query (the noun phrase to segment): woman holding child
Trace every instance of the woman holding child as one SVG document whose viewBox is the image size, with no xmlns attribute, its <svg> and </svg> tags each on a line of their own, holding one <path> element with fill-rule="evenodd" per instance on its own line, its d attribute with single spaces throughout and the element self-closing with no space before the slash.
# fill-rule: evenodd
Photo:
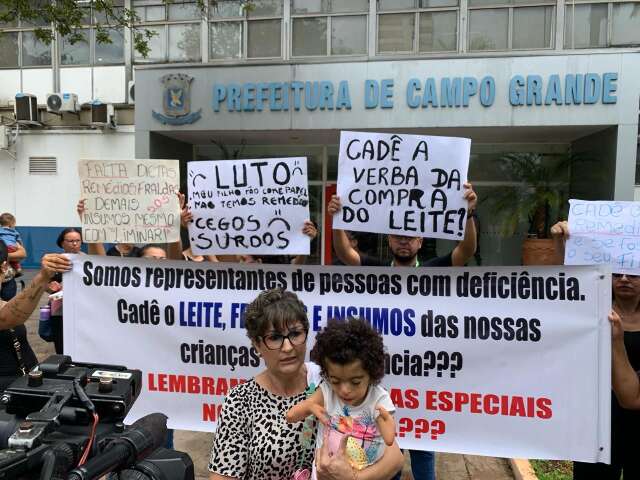
<svg viewBox="0 0 640 480">
<path fill-rule="evenodd" d="M 343 452 L 349 437 L 345 435 L 340 454 L 329 453 L 327 444 L 316 454 L 315 422 L 305 421 L 287 422 L 287 413 L 295 406 L 311 397 L 313 390 L 323 381 L 320 368 L 313 363 L 305 363 L 306 345 L 309 324 L 303 304 L 293 293 L 277 289 L 261 293 L 247 308 L 245 318 L 247 334 L 258 353 L 264 360 L 266 369 L 247 382 L 235 387 L 225 399 L 214 440 L 209 466 L 211 480 L 236 479 L 307 479 L 315 459 L 317 479 L 322 480 L 383 479 L 392 477 L 402 466 L 403 457 L 394 439 L 378 461 L 362 470 L 354 469 Z M 321 370 L 326 377 L 326 366 Z"/>
</svg>

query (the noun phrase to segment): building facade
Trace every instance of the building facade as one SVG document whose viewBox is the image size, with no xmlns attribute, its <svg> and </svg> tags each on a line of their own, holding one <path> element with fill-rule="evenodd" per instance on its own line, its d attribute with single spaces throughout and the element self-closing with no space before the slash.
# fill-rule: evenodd
<svg viewBox="0 0 640 480">
<path fill-rule="evenodd" d="M 473 143 L 469 176 L 481 198 L 490 198 L 493 192 L 517 184 L 499 159 L 507 152 L 536 152 L 552 165 L 567 153 L 588 154 L 598 161 L 576 171 L 568 170 L 558 175 L 558 189 L 576 198 L 632 200 L 635 195 L 640 87 L 640 2 L 617 1 L 435 0 L 217 0 L 202 13 L 194 2 L 122 1 L 123 8 L 135 8 L 141 27 L 155 31 L 146 60 L 133 51 L 131 30 L 113 31 L 113 44 L 96 44 L 93 14 L 88 8 L 84 42 L 70 46 L 60 37 L 49 47 L 37 43 L 30 25 L 3 25 L 0 40 L 0 113 L 5 124 L 11 124 L 11 105 L 17 92 L 34 93 L 42 104 L 50 91 L 78 93 L 80 103 L 98 100 L 115 104 L 118 126 L 114 129 L 93 129 L 88 124 L 86 108 L 79 116 L 42 114 L 43 127 L 9 129 L 16 142 L 0 155 L 0 177 L 8 179 L 0 196 L 0 210 L 14 211 L 33 252 L 30 262 L 53 244 L 52 237 L 61 227 L 78 223 L 74 208 L 79 196 L 77 160 L 84 158 L 176 158 L 182 160 L 308 156 L 312 219 L 325 226 L 325 205 L 336 183 L 339 132 L 346 129 L 471 137 Z M 525 225 L 517 236 L 504 236 L 489 203 L 480 203 L 480 261 L 486 264 L 517 264 Z M 328 261 L 329 245 L 325 227 L 311 262 Z M 451 248 L 444 242 L 437 242 L 437 251 Z"/>
</svg>

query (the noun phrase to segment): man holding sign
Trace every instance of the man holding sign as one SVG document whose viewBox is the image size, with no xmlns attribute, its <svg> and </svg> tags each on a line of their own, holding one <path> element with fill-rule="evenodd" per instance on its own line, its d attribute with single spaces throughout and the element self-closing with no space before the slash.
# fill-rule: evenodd
<svg viewBox="0 0 640 480">
<path fill-rule="evenodd" d="M 477 197 L 470 183 L 463 183 L 467 174 L 470 146 L 470 140 L 439 137 L 425 137 L 409 135 L 395 135 L 355 132 L 342 132 L 341 140 L 337 192 L 346 196 L 347 202 L 344 206 L 339 195 L 332 196 L 327 212 L 334 217 L 334 226 L 345 226 L 358 231 L 367 230 L 379 233 L 387 233 L 389 248 L 393 256 L 392 266 L 416 267 L 425 266 L 463 266 L 475 253 L 478 244 L 474 220 Z M 352 246 L 345 231 L 333 228 L 333 242 L 337 256 L 345 265 L 362 266 L 388 266 L 382 260 L 363 256 Z M 454 239 L 463 238 L 450 254 L 421 262 L 417 258 L 424 236 Z M 435 453 L 428 451 L 410 450 L 412 471 L 415 480 L 435 480 Z M 375 218 L 369 214 L 368 207 L 376 207 Z"/>
<path fill-rule="evenodd" d="M 423 263 L 418 260 L 418 253 L 422 245 L 423 237 L 391 234 L 387 236 L 389 248 L 393 256 L 392 266 L 406 266 L 410 267 L 429 266 L 443 267 L 448 266 L 464 266 L 475 253 L 477 245 L 477 233 L 473 220 L 477 203 L 477 195 L 469 182 L 464 184 L 465 191 L 463 197 L 468 203 L 467 212 L 468 212 L 464 237 L 449 254 L 433 258 Z M 383 260 L 361 255 L 351 244 L 346 232 L 342 230 L 333 228 L 333 245 L 338 257 L 345 265 L 362 266 L 388 266 Z M 335 217 L 342 209 L 341 199 L 337 195 L 333 195 L 328 206 L 328 214 Z"/>
</svg>

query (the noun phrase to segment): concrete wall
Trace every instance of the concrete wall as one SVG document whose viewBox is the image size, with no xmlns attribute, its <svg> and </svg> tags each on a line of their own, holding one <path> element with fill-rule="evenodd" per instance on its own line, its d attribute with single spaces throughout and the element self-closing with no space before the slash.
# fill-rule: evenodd
<svg viewBox="0 0 640 480">
<path fill-rule="evenodd" d="M 589 125 L 637 125 L 640 69 L 640 56 L 634 53 L 604 53 L 496 58 L 448 59 L 311 64 L 298 65 L 222 66 L 142 68 L 136 70 L 136 128 L 144 131 L 208 130 L 231 131 L 306 129 L 369 129 L 419 127 L 485 127 Z M 257 84 L 324 81 L 333 86 L 335 100 L 340 82 L 348 83 L 351 108 L 308 108 L 302 98 L 300 110 L 293 109 L 293 93 L 288 110 L 274 110 L 270 108 L 271 100 L 242 102 L 249 107 L 230 111 L 226 103 L 215 103 L 216 87 L 221 86 L 227 88 L 253 85 L 254 96 Z M 470 78 L 480 81 L 487 77 L 493 78 L 495 85 L 495 98 L 489 106 L 481 105 L 479 93 L 469 97 L 468 106 L 440 107 L 411 108 L 407 95 L 416 96 L 409 86 L 414 79 L 422 85 L 418 94 L 425 94 L 425 79 L 433 77 L 439 101 L 441 100 L 441 79 Z M 544 104 L 552 75 L 558 75 L 564 99 L 565 75 L 594 74 L 603 76 L 607 73 L 617 73 L 615 103 L 603 103 L 602 98 L 592 104 Z M 160 79 L 171 72 L 192 76 L 190 104 L 192 113 L 201 110 L 202 117 L 191 124 L 181 125 L 161 124 L 151 112 L 163 113 L 164 86 Z M 515 105 L 510 104 L 510 85 L 513 78 L 521 76 L 525 79 L 537 75 L 542 83 L 542 105 Z M 388 81 L 390 96 L 385 107 L 381 99 L 376 106 L 366 105 L 365 86 L 367 80 L 377 81 L 380 87 L 383 81 Z M 261 108 L 252 107 L 259 103 Z"/>
<path fill-rule="evenodd" d="M 44 251 L 60 250 L 55 245 L 55 239 L 62 228 L 69 226 L 79 226 L 79 220 L 76 213 L 76 205 L 80 197 L 80 192 L 77 166 L 80 159 L 134 159 L 134 135 L 132 127 L 125 127 L 114 131 L 106 130 L 21 131 L 15 146 L 16 158 L 14 159 L 6 152 L 0 151 L 0 178 L 4 187 L 0 191 L 0 210 L 12 212 L 17 218 L 18 226 L 24 237 L 29 256 L 25 264 L 28 267 L 37 265 L 41 256 Z M 57 175 L 29 174 L 29 157 L 44 157 L 57 158 Z"/>
</svg>

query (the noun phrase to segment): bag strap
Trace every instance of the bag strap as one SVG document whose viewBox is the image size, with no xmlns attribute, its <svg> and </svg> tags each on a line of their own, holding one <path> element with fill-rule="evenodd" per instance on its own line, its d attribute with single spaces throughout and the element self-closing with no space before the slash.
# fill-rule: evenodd
<svg viewBox="0 0 640 480">
<path fill-rule="evenodd" d="M 24 362 L 20 340 L 18 338 L 14 329 L 8 329 L 9 333 L 11 337 L 11 339 L 15 352 L 18 364 L 18 372 L 23 376 L 27 374 L 28 370 Z"/>
</svg>

